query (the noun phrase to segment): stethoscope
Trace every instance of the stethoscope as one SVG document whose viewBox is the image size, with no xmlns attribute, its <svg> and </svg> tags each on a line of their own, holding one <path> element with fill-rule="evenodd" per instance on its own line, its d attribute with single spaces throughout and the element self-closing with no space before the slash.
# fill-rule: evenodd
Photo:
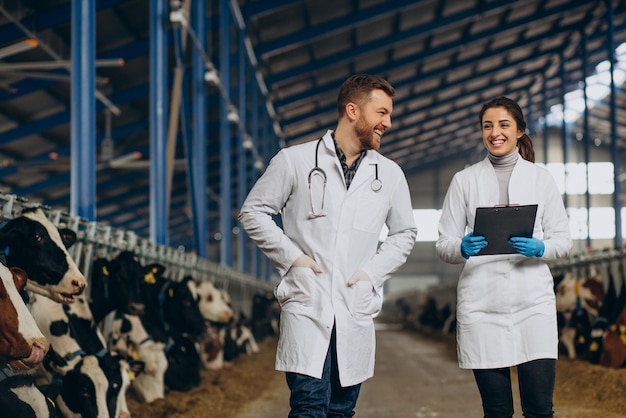
<svg viewBox="0 0 626 418">
<path fill-rule="evenodd" d="M 310 217 L 316 218 L 326 216 L 324 210 L 324 203 L 327 180 L 327 176 L 324 170 L 318 165 L 318 155 L 320 143 L 324 140 L 321 137 L 316 144 L 315 159 L 315 166 L 310 171 L 308 175 L 308 184 L 311 206 L 311 210 Z M 312 179 L 317 176 L 321 178 L 323 183 L 321 205 L 319 211 L 316 211 L 313 204 L 312 187 L 311 189 Z M 375 176 L 370 185 L 371 189 L 375 192 L 381 191 L 383 185 L 378 175 L 378 163 L 371 164 L 375 167 Z"/>
</svg>

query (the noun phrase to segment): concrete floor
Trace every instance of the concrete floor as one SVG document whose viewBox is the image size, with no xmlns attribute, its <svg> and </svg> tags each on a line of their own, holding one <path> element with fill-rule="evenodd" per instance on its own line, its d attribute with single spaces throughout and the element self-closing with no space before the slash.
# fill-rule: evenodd
<svg viewBox="0 0 626 418">
<path fill-rule="evenodd" d="M 456 360 L 456 356 L 449 345 L 424 338 L 413 332 L 404 332 L 395 327 L 379 324 L 377 332 L 377 350 L 375 376 L 363 384 L 356 410 L 356 418 L 400 418 L 419 417 L 455 418 L 482 417 L 482 411 L 480 399 L 471 371 L 459 369 Z M 272 390 L 267 390 L 262 397 L 249 405 L 237 418 L 276 418 L 287 417 L 289 410 L 288 403 L 289 393 L 283 376 L 267 382 Z"/>
</svg>

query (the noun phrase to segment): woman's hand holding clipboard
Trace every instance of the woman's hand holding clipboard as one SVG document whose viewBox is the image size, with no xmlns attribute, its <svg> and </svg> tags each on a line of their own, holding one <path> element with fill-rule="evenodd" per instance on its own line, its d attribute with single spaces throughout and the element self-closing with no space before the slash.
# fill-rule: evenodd
<svg viewBox="0 0 626 418">
<path fill-rule="evenodd" d="M 510 254 L 519 253 L 525 255 L 539 249 L 537 249 L 534 241 L 539 241 L 541 249 L 541 254 L 543 254 L 543 243 L 538 240 L 519 240 L 513 242 L 516 248 L 509 243 L 510 238 L 515 237 L 520 237 L 531 239 L 534 227 L 538 204 L 530 205 L 511 205 L 488 207 L 480 207 L 476 208 L 473 237 L 483 236 L 488 244 L 475 255 Z M 536 253 L 532 255 L 541 256 Z"/>
</svg>

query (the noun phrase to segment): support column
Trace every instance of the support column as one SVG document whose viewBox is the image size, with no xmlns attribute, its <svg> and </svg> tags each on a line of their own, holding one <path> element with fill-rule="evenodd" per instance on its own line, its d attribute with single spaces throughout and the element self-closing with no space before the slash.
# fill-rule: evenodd
<svg viewBox="0 0 626 418">
<path fill-rule="evenodd" d="M 231 47 L 230 32 L 230 26 L 231 18 L 228 0 L 220 0 L 219 33 L 219 64 L 224 94 L 221 99 L 220 112 L 220 196 L 221 200 L 220 211 L 220 229 L 221 233 L 220 250 L 220 263 L 232 268 L 232 227 L 233 227 L 231 182 L 232 174 L 231 154 L 232 142 L 230 124 L 228 120 L 231 84 L 230 79 L 230 51 Z"/>
<path fill-rule="evenodd" d="M 150 9 L 150 135 L 150 240 L 160 245 L 168 245 L 168 228 L 169 212 L 167 194 L 167 172 L 166 168 L 167 154 L 167 67 L 167 46 L 166 27 L 167 9 L 166 0 L 151 0 Z"/>
<path fill-rule="evenodd" d="M 72 72 L 71 81 L 71 176 L 70 211 L 72 215 L 82 217 L 94 222 L 96 217 L 95 206 L 96 197 L 95 188 L 95 174 L 96 170 L 95 157 L 95 0 L 72 0 L 72 36 L 71 47 L 72 59 L 71 66 Z"/>
</svg>

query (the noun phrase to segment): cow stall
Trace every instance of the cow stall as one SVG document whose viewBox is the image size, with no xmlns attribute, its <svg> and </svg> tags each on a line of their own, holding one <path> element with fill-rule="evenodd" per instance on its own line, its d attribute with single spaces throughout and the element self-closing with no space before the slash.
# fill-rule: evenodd
<svg viewBox="0 0 626 418">
<path fill-rule="evenodd" d="M 54 225 L 66 226 L 77 234 L 77 241 L 70 249 L 70 254 L 89 282 L 93 259 L 98 258 L 112 258 L 122 251 L 131 251 L 138 256 L 142 264 L 159 263 L 165 266 L 167 276 L 174 280 L 181 280 L 186 276 L 191 276 L 197 281 L 211 280 L 215 286 L 228 292 L 232 305 L 237 311 L 249 316 L 252 310 L 252 302 L 255 294 L 272 292 L 274 285 L 225 266 L 200 257 L 193 253 L 180 251 L 174 248 L 158 244 L 137 236 L 133 231 L 113 228 L 105 223 L 89 221 L 80 217 L 72 216 L 61 210 L 32 203 L 16 195 L 0 193 L 0 226 L 17 216 L 26 208 L 40 207 Z M 91 291 L 88 285 L 87 292 Z"/>
</svg>

